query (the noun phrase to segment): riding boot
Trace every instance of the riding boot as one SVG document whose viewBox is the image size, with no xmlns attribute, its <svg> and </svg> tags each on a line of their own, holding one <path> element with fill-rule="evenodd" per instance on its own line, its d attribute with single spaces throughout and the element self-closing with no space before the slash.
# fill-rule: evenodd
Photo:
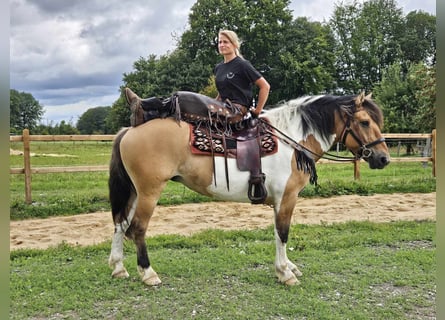
<svg viewBox="0 0 445 320">
<path fill-rule="evenodd" d="M 127 88 L 125 88 L 125 96 L 131 112 L 130 118 L 130 122 L 131 126 L 135 127 L 145 122 L 144 117 L 144 112 L 141 106 L 141 100 L 138 95 L 135 94 L 131 89 Z"/>
<path fill-rule="evenodd" d="M 128 100 L 133 113 L 133 109 L 131 107 L 133 103 L 138 112 L 142 109 L 142 122 L 138 124 L 157 118 L 164 118 L 170 115 L 170 109 L 166 106 L 170 101 L 170 99 L 163 100 L 159 98 L 155 97 L 146 98 L 142 99 L 138 96 L 130 89 L 126 88 L 125 90 L 128 103 Z"/>
</svg>

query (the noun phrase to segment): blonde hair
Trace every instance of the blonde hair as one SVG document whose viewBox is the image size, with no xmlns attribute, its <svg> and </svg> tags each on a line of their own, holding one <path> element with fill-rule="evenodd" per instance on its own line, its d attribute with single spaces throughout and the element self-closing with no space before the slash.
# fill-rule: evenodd
<svg viewBox="0 0 445 320">
<path fill-rule="evenodd" d="M 237 34 L 233 31 L 229 30 L 220 30 L 218 36 L 222 35 L 226 36 L 229 40 L 235 47 L 235 52 L 236 56 L 243 58 L 243 57 L 240 52 L 240 41 Z"/>
</svg>

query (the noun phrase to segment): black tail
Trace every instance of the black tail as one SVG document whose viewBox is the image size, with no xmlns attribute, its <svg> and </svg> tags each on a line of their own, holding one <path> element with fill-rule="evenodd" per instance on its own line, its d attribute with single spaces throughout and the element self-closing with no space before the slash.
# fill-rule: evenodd
<svg viewBox="0 0 445 320">
<path fill-rule="evenodd" d="M 120 152 L 120 144 L 123 137 L 128 130 L 128 128 L 121 130 L 117 135 L 113 143 L 111 159 L 110 164 L 108 185 L 109 187 L 109 198 L 111 205 L 112 215 L 114 223 L 120 223 L 126 220 L 128 203 L 131 195 L 135 190 L 134 186 L 123 165 Z"/>
</svg>

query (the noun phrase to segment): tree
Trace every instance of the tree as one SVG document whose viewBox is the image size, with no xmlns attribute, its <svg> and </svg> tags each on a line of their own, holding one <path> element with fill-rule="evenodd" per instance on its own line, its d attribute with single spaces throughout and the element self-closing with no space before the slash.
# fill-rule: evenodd
<svg viewBox="0 0 445 320">
<path fill-rule="evenodd" d="M 89 109 L 81 115 L 77 123 L 77 128 L 81 134 L 104 134 L 109 133 L 105 120 L 107 116 L 110 111 L 111 107 L 96 107 Z"/>
<path fill-rule="evenodd" d="M 165 97 L 178 90 L 184 90 L 198 92 L 207 86 L 215 64 L 221 60 L 221 56 L 217 53 L 217 36 L 219 30 L 227 28 L 237 31 L 243 37 L 242 52 L 249 60 L 267 76 L 271 68 L 268 64 L 275 65 L 279 60 L 277 49 L 283 50 L 283 41 L 287 27 L 292 20 L 292 16 L 287 7 L 290 1 L 284 0 L 275 1 L 213 0 L 198 0 L 192 8 L 189 17 L 190 29 L 185 31 L 179 40 L 177 49 L 170 53 L 159 57 L 151 55 L 146 58 L 141 57 L 133 66 L 134 71 L 123 75 L 124 86 L 131 87 L 134 92 L 143 98 L 152 96 Z M 128 121 L 120 116 L 126 116 L 127 112 L 119 109 L 127 109 L 125 100 L 121 97 L 113 106 L 112 116 L 113 128 L 128 125 Z M 278 88 L 281 83 L 281 79 L 276 79 L 272 85 Z"/>
<path fill-rule="evenodd" d="M 417 111 L 413 119 L 417 129 L 417 132 L 431 132 L 436 126 L 436 112 L 437 108 L 436 93 L 436 69 L 433 67 L 427 66 L 421 63 L 412 66 L 409 76 L 416 86 L 415 96 L 417 103 Z"/>
<path fill-rule="evenodd" d="M 211 97 L 215 97 L 219 94 L 218 93 L 216 86 L 215 77 L 213 74 L 208 80 L 208 82 L 207 86 L 202 89 L 199 93 Z"/>
<path fill-rule="evenodd" d="M 396 7 L 396 0 L 370 0 L 363 3 L 355 1 L 349 5 L 336 5 L 329 23 L 334 33 L 335 38 L 338 45 L 336 50 L 337 60 L 337 75 L 339 90 L 348 93 L 356 93 L 361 90 L 370 91 L 374 85 L 382 79 L 383 70 L 400 59 L 401 53 L 399 40 L 403 33 L 403 19 L 402 10 Z"/>
<path fill-rule="evenodd" d="M 199 0 L 192 6 L 188 20 L 190 28 L 184 32 L 178 44 L 178 48 L 187 53 L 187 56 L 194 60 L 200 61 L 202 65 L 209 65 L 213 66 L 219 59 L 217 44 L 217 39 L 218 31 L 222 29 L 231 29 L 237 32 L 243 30 L 247 30 L 246 17 L 249 15 L 247 3 L 251 1 L 237 0 Z"/>
<path fill-rule="evenodd" d="M 329 27 L 317 22 L 310 22 L 306 17 L 299 17 L 289 27 L 285 34 L 283 41 L 284 49 L 277 53 L 278 60 L 273 66 L 269 74 L 268 80 L 275 84 L 275 88 L 270 95 L 270 100 L 277 102 L 281 100 L 286 100 L 307 94 L 317 94 L 330 91 L 334 88 L 335 82 L 333 76 L 335 74 L 334 40 Z"/>
<path fill-rule="evenodd" d="M 402 59 L 410 63 L 415 63 L 422 62 L 427 65 L 431 66 L 436 64 L 436 17 L 421 11 L 411 11 L 405 18 L 404 27 L 404 31 L 400 40 L 402 53 Z"/>
<path fill-rule="evenodd" d="M 403 70 L 402 63 L 396 63 L 389 67 L 383 76 L 381 83 L 375 86 L 374 91 L 375 99 L 382 107 L 385 117 L 385 131 L 389 132 L 398 133 L 430 132 L 435 126 L 435 109 L 436 105 L 435 92 L 435 69 L 425 66 L 423 63 L 413 64 L 409 67 L 407 74 Z"/>
<path fill-rule="evenodd" d="M 43 108 L 35 98 L 29 93 L 21 92 L 16 91 L 18 90 L 10 89 L 10 127 L 11 132 L 18 133 L 22 131 L 26 128 L 32 131 L 36 127 L 38 123 L 41 119 L 44 113 Z"/>
<path fill-rule="evenodd" d="M 122 127 L 126 127 L 130 126 L 130 111 L 127 106 L 125 98 L 122 94 L 113 104 L 110 111 L 107 116 L 105 120 L 106 125 L 110 132 L 111 133 L 117 133 Z"/>
<path fill-rule="evenodd" d="M 73 125 L 71 121 L 67 122 L 63 119 L 61 122 L 54 125 L 52 121 L 48 124 L 47 125 L 43 124 L 40 124 L 36 126 L 34 130 L 33 129 L 34 134 L 43 135 L 66 135 L 79 134 L 79 130 Z"/>
</svg>

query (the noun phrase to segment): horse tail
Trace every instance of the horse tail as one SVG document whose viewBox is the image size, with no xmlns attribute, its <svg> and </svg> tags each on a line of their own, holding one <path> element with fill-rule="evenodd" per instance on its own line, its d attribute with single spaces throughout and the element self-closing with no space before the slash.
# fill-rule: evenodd
<svg viewBox="0 0 445 320">
<path fill-rule="evenodd" d="M 120 150 L 120 144 L 123 137 L 129 128 L 124 128 L 119 131 L 116 136 L 113 143 L 109 172 L 109 178 L 108 182 L 109 192 L 109 198 L 111 206 L 112 215 L 114 223 L 120 223 L 126 220 L 128 204 L 131 194 L 135 192 L 135 188 L 122 162 Z"/>
</svg>

